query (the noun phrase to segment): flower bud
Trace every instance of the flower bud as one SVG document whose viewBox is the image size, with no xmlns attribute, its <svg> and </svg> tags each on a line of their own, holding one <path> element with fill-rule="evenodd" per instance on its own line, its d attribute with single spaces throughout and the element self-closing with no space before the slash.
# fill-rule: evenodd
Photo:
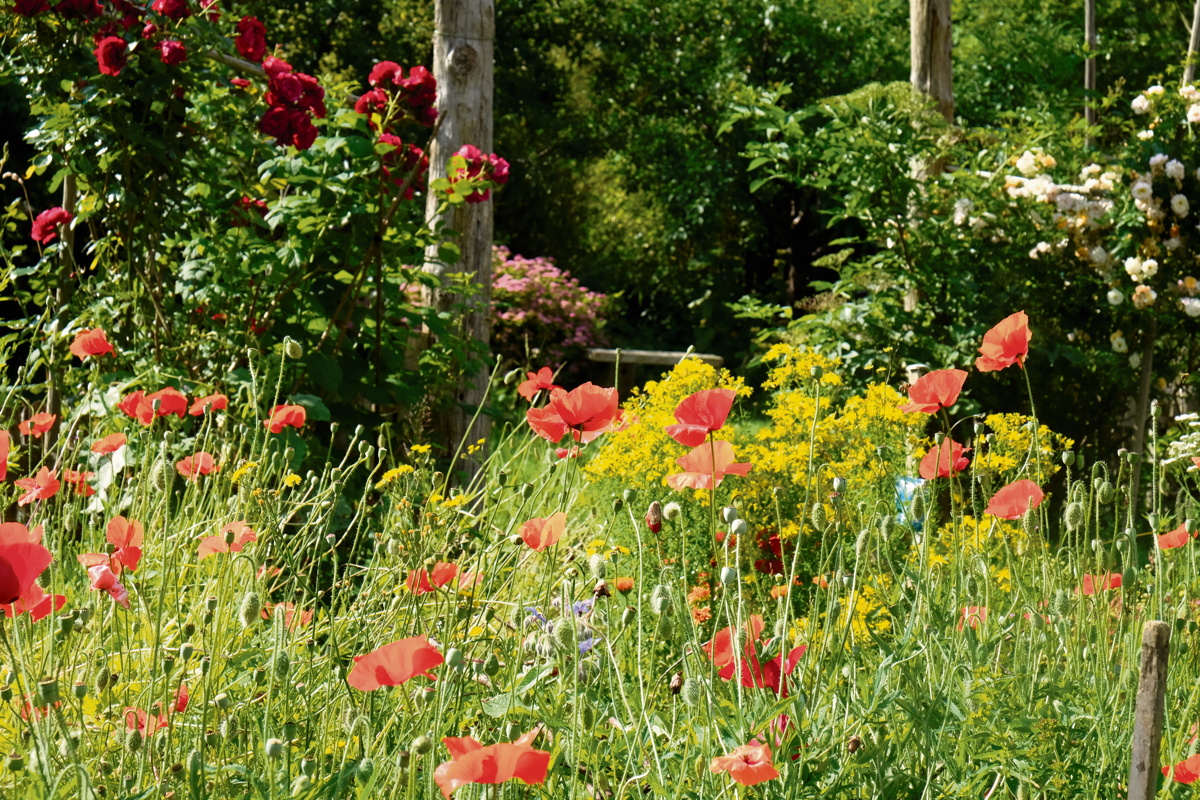
<svg viewBox="0 0 1200 800">
<path fill-rule="evenodd" d="M 889 514 L 881 518 L 880 523 L 880 532 L 882 537 L 885 542 L 889 540 L 892 535 L 895 531 L 896 523 L 895 517 Z"/>
<path fill-rule="evenodd" d="M 112 675 L 107 663 L 102 663 L 98 665 L 94 674 L 93 681 L 97 692 L 103 692 L 109 686 Z"/>
<path fill-rule="evenodd" d="M 503 382 L 506 385 L 511 385 L 517 378 L 521 376 L 522 371 L 520 368 L 516 368 L 509 371 L 504 375 Z"/>
<path fill-rule="evenodd" d="M 832 485 L 833 491 L 839 494 L 845 493 L 848 485 L 846 478 L 840 476 L 833 478 Z"/>
<path fill-rule="evenodd" d="M 298 342 L 289 336 L 285 336 L 283 343 L 283 349 L 285 356 L 293 360 L 297 360 L 303 357 L 303 348 Z"/>
<path fill-rule="evenodd" d="M 1066 466 L 1071 467 L 1075 462 L 1075 452 L 1069 451 L 1062 451 L 1061 457 L 1062 463 Z"/>
<path fill-rule="evenodd" d="M 267 757 L 273 760 L 280 758 L 283 754 L 284 750 L 284 742 L 277 738 L 268 738 L 264 744 L 264 752 Z"/>
<path fill-rule="evenodd" d="M 300 766 L 301 772 L 307 777 L 311 778 L 316 774 L 317 766 L 317 762 L 313 759 L 309 758 L 301 759 Z M 407 766 L 406 759 L 406 758 L 402 760 L 401 766 Z M 403 751 L 401 755 L 407 757 L 407 751 Z"/>
<path fill-rule="evenodd" d="M 243 628 L 247 628 L 253 625 L 259 618 L 261 607 L 260 599 L 257 593 L 253 592 L 247 592 L 243 597 L 242 601 L 239 607 L 238 618 Z"/>
<path fill-rule="evenodd" d="M 1115 490 L 1111 483 L 1103 480 L 1097 490 L 1097 500 L 1103 505 L 1111 504 L 1115 498 Z"/>
<path fill-rule="evenodd" d="M 276 679 L 281 682 L 286 681 L 288 675 L 290 671 L 290 661 L 287 653 L 282 650 L 276 654 L 273 663 L 273 668 Z"/>
<path fill-rule="evenodd" d="M 665 585 L 657 584 L 653 588 L 650 597 L 650 605 L 653 612 L 658 615 L 669 615 L 671 612 L 671 602 L 669 590 Z"/>
<path fill-rule="evenodd" d="M 134 754 L 140 750 L 143 742 L 142 733 L 136 728 L 128 730 L 125 735 L 124 744 L 127 751 Z"/>
<path fill-rule="evenodd" d="M 1065 520 L 1068 530 L 1073 531 L 1077 530 L 1082 527 L 1086 519 L 1086 513 L 1083 504 L 1075 500 L 1074 502 L 1068 503 L 1065 512 Z"/>
<path fill-rule="evenodd" d="M 627 627 L 633 623 L 638 615 L 635 608 L 631 607 L 626 607 L 622 613 L 621 622 L 622 627 Z"/>
<path fill-rule="evenodd" d="M 413 740 L 410 745 L 409 750 L 419 755 L 429 754 L 433 747 L 433 742 L 427 735 L 420 735 Z"/>
<path fill-rule="evenodd" d="M 596 553 L 589 558 L 589 569 L 593 577 L 598 580 L 602 580 L 606 577 L 607 562 L 603 555 Z"/>
<path fill-rule="evenodd" d="M 823 377 L 824 373 L 824 369 L 819 365 L 814 365 L 810 370 L 810 374 L 812 378 L 819 381 Z"/>
<path fill-rule="evenodd" d="M 555 622 L 552 630 L 555 646 L 564 652 L 568 652 L 574 649 L 576 645 L 576 627 L 573 620 L 564 617 L 559 619 Z"/>
<path fill-rule="evenodd" d="M 700 705 L 704 697 L 704 687 L 700 680 L 696 678 L 689 678 L 683 682 L 681 693 L 681 697 L 685 705 L 694 708 Z"/>
<path fill-rule="evenodd" d="M 727 524 L 731 524 L 740 518 L 737 509 L 731 506 L 728 506 L 722 509 L 722 518 Z"/>
<path fill-rule="evenodd" d="M 911 515 L 914 520 L 922 520 L 925 515 L 926 506 L 924 493 L 919 491 L 913 494 L 910 505 L 910 509 Z"/>
<path fill-rule="evenodd" d="M 657 534 L 661 529 L 663 520 L 663 511 L 662 507 L 658 501 L 652 501 L 645 516 L 645 521 L 650 531 Z"/>
<path fill-rule="evenodd" d="M 179 653 L 180 659 L 185 662 L 190 659 L 194 652 L 194 646 L 189 642 L 185 642 L 180 646 Z"/>
<path fill-rule="evenodd" d="M 308 794 L 312 786 L 312 779 L 305 775 L 299 775 L 292 781 L 291 788 L 292 797 L 301 797 Z"/>
<path fill-rule="evenodd" d="M 463 657 L 461 652 L 457 647 L 452 647 L 446 651 L 445 657 L 445 661 L 448 666 L 452 668 L 456 668 L 463 663 Z"/>
<path fill-rule="evenodd" d="M 204 766 L 203 757 L 199 750 L 194 749 L 189 752 L 187 760 L 187 770 L 193 775 L 198 775 L 203 772 Z"/>
<path fill-rule="evenodd" d="M 355 771 L 357 779 L 361 782 L 366 782 L 370 780 L 375 770 L 374 762 L 368 758 L 363 758 L 358 764 Z"/>
<path fill-rule="evenodd" d="M 813 525 L 817 530 L 822 531 L 828 526 L 829 522 L 828 513 L 822 503 L 818 502 L 813 504 L 811 511 L 811 520 Z"/>
<path fill-rule="evenodd" d="M 673 626 L 670 617 L 664 615 L 659 618 L 656 628 L 656 634 L 659 638 L 666 639 L 671 637 L 673 630 Z"/>
</svg>

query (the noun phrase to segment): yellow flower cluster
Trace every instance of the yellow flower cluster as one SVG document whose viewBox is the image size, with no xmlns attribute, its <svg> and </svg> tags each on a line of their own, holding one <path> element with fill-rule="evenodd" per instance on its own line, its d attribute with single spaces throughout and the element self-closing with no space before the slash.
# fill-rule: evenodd
<svg viewBox="0 0 1200 800">
<path fill-rule="evenodd" d="M 974 472 L 980 479 L 992 477 L 996 489 L 1022 476 L 1036 481 L 1049 479 L 1061 466 L 1056 453 L 1072 448 L 1072 440 L 1040 424 L 1038 431 L 1038 460 L 1033 462 L 1032 418 L 1021 414 L 990 414 L 983 420 L 988 430 L 994 435 L 990 444 L 976 443 L 976 455 L 973 465 Z"/>
</svg>

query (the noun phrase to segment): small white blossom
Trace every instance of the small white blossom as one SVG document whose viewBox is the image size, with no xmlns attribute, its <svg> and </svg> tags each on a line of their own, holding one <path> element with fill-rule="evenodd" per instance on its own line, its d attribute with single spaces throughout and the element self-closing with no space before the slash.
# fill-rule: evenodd
<svg viewBox="0 0 1200 800">
<path fill-rule="evenodd" d="M 1032 176 L 1038 172 L 1038 161 L 1036 156 L 1030 151 L 1026 150 L 1018 159 L 1016 163 L 1016 167 L 1024 176 Z"/>
<path fill-rule="evenodd" d="M 1194 104 L 1189 106 L 1187 113 L 1187 121 L 1192 124 L 1200 123 L 1200 104 Z"/>
<path fill-rule="evenodd" d="M 1145 90 L 1145 94 L 1151 96 L 1163 95 L 1165 90 L 1163 86 L 1159 85 L 1154 85 Z"/>
<path fill-rule="evenodd" d="M 1159 267 L 1158 262 L 1154 259 L 1145 259 L 1141 265 L 1142 273 L 1146 279 L 1156 276 Z"/>
<path fill-rule="evenodd" d="M 1187 198 L 1182 194 L 1175 194 L 1171 199 L 1171 208 L 1176 215 L 1181 218 L 1188 216 L 1190 208 Z"/>
<path fill-rule="evenodd" d="M 1146 114 L 1150 109 L 1150 100 L 1144 94 L 1139 94 L 1131 103 L 1132 110 L 1137 114 Z"/>
<path fill-rule="evenodd" d="M 1099 174 L 1102 169 L 1098 164 L 1092 163 L 1082 168 L 1080 175 L 1080 179 L 1085 180 L 1093 175 Z"/>
<path fill-rule="evenodd" d="M 1098 266 L 1103 266 L 1109 262 L 1109 254 L 1102 246 L 1096 245 L 1089 249 L 1088 254 L 1092 263 Z"/>
<path fill-rule="evenodd" d="M 1141 366 L 1141 357 L 1140 353 L 1132 353 L 1129 358 L 1129 363 L 1132 369 L 1137 369 Z"/>
<path fill-rule="evenodd" d="M 1128 347 L 1127 342 L 1121 331 L 1115 331 L 1110 337 L 1110 341 L 1113 351 L 1117 353 L 1123 353 L 1128 352 Z"/>
<path fill-rule="evenodd" d="M 1185 169 L 1183 163 L 1175 159 L 1170 159 L 1165 166 L 1165 172 L 1168 177 L 1177 181 L 1182 181 L 1185 174 Z"/>
<path fill-rule="evenodd" d="M 1185 313 L 1190 317 L 1195 317 L 1200 316 L 1200 298 L 1196 298 L 1188 297 L 1181 300 Z"/>
<path fill-rule="evenodd" d="M 1135 308 L 1141 310 L 1153 305 L 1157 298 L 1157 294 L 1151 287 L 1144 285 L 1139 285 L 1135 290 L 1131 299 Z"/>
<path fill-rule="evenodd" d="M 1177 237 L 1167 238 L 1163 243 L 1165 248 L 1169 251 L 1173 251 L 1179 248 L 1183 241 Z"/>
<path fill-rule="evenodd" d="M 953 221 L 955 225 L 960 226 L 966 224 L 975 205 L 971 199 L 967 198 L 960 198 L 955 201 L 954 208 Z"/>
<path fill-rule="evenodd" d="M 1151 170 L 1151 174 L 1160 174 L 1163 172 L 1165 165 L 1168 160 L 1168 155 L 1161 153 L 1157 153 L 1149 158 L 1149 165 Z"/>
<path fill-rule="evenodd" d="M 1139 180 L 1132 185 L 1131 192 L 1133 197 L 1138 201 L 1147 202 L 1153 197 L 1153 191 L 1150 183 L 1143 180 Z"/>
<path fill-rule="evenodd" d="M 1154 130 L 1145 130 L 1138 133 L 1137 136 L 1138 140 L 1147 141 L 1154 139 Z"/>
<path fill-rule="evenodd" d="M 1117 306 L 1121 304 L 1124 300 L 1124 295 L 1119 289 L 1113 288 L 1108 291 L 1106 298 L 1110 305 Z"/>
<path fill-rule="evenodd" d="M 1180 96 L 1189 101 L 1194 102 L 1200 100 L 1200 91 L 1198 91 L 1194 85 L 1189 84 L 1180 88 L 1179 92 Z"/>
<path fill-rule="evenodd" d="M 1142 281 L 1142 265 L 1141 260 L 1136 257 L 1127 257 L 1124 263 L 1125 270 L 1130 277 L 1136 281 Z"/>
</svg>

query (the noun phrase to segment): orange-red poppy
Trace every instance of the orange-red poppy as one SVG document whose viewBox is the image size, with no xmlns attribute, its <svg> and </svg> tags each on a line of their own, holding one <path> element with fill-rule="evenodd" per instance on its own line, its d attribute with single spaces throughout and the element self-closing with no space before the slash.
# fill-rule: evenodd
<svg viewBox="0 0 1200 800">
<path fill-rule="evenodd" d="M 527 380 L 518 385 L 518 394 L 525 399 L 532 401 L 538 393 L 542 391 L 550 392 L 563 389 L 553 383 L 554 376 L 552 370 L 548 367 L 542 367 L 536 372 L 527 372 Z"/>
<path fill-rule="evenodd" d="M 175 413 L 181 420 L 185 415 L 188 408 L 187 396 L 170 386 L 148 395 L 140 390 L 127 395 L 118 405 L 118 409 L 144 426 L 150 426 L 156 418 Z"/>
<path fill-rule="evenodd" d="M 21 434 L 35 438 L 39 438 L 53 426 L 57 418 L 55 414 L 45 413 L 37 413 L 29 419 L 21 421 L 18 426 L 18 429 Z"/>
<path fill-rule="evenodd" d="M 68 484 L 75 486 L 75 493 L 80 496 L 89 497 L 95 495 L 96 491 L 87 481 L 94 477 L 96 473 L 88 471 L 78 471 L 67 468 L 63 470 L 62 481 Z"/>
<path fill-rule="evenodd" d="M 1200 778 L 1200 754 L 1195 754 L 1172 766 L 1162 766 L 1162 773 L 1175 782 L 1183 784 L 1193 784 Z"/>
<path fill-rule="evenodd" d="M 47 499 L 54 496 L 60 489 L 61 484 L 57 477 L 57 471 L 52 471 L 43 466 L 34 477 L 16 480 L 14 485 L 27 491 L 18 498 L 18 506 L 23 506 L 35 501 Z"/>
<path fill-rule="evenodd" d="M 284 427 L 302 428 L 306 421 L 306 411 L 304 407 L 299 405 L 292 405 L 282 404 L 274 407 L 269 418 L 262 423 L 272 434 L 278 434 L 282 432 Z"/>
<path fill-rule="evenodd" d="M 244 521 L 239 520 L 228 524 L 223 527 L 220 534 L 204 538 L 199 544 L 198 553 L 198 558 L 203 559 L 211 555 L 219 553 L 240 552 L 246 544 L 258 540 L 255 531 Z"/>
<path fill-rule="evenodd" d="M 576 445 L 569 448 L 556 448 L 555 453 L 556 457 L 560 459 L 571 458 L 577 458 L 580 454 L 580 447 Z"/>
<path fill-rule="evenodd" d="M 936 413 L 939 409 L 952 407 L 956 402 L 968 375 L 966 371 L 957 369 L 934 370 L 920 377 L 909 389 L 910 402 L 898 408 L 903 412 Z"/>
<path fill-rule="evenodd" d="M 198 398 L 193 401 L 188 413 L 193 416 L 201 416 L 210 410 L 214 411 L 227 409 L 228 405 L 228 399 L 226 395 L 218 393 Z"/>
<path fill-rule="evenodd" d="M 128 610 L 130 606 L 128 592 L 109 564 L 97 564 L 86 568 L 92 588 L 109 594 L 113 600 Z"/>
<path fill-rule="evenodd" d="M 704 443 L 710 434 L 718 431 L 723 427 L 730 412 L 737 393 L 731 389 L 711 389 L 697 392 L 682 400 L 674 411 L 674 416 L 678 423 L 664 427 L 666 433 L 681 444 L 690 447 L 696 447 Z"/>
<path fill-rule="evenodd" d="M 618 394 L 616 388 L 602 388 L 588 382 L 568 392 L 561 389 L 552 390 L 549 404 L 542 409 L 530 408 L 526 414 L 527 420 L 535 433 L 553 443 L 558 443 L 569 429 L 575 441 L 585 445 L 611 429 L 618 419 Z"/>
<path fill-rule="evenodd" d="M 615 586 L 616 590 L 622 593 L 628 593 L 634 588 L 635 582 L 633 577 L 618 577 L 615 582 Z"/>
<path fill-rule="evenodd" d="M 194 480 L 200 476 L 219 471 L 219 466 L 212 455 L 204 451 L 199 451 L 176 462 L 176 468 L 180 475 L 188 479 Z"/>
<path fill-rule="evenodd" d="M 434 771 L 434 780 L 447 800 L 456 789 L 468 784 L 500 784 L 515 778 L 527 784 L 542 784 L 546 780 L 551 753 L 532 748 L 532 744 L 540 729 L 536 728 L 510 743 L 498 743 L 485 746 L 470 737 L 447 737 L 442 740 L 452 759 L 441 764 Z"/>
<path fill-rule="evenodd" d="M 1021 479 L 1010 484 L 997 491 L 989 503 L 984 513 L 1001 518 L 1013 520 L 1023 517 L 1029 510 L 1038 506 L 1044 498 L 1044 493 L 1035 482 L 1025 479 Z"/>
<path fill-rule="evenodd" d="M 965 458 L 965 453 L 970 452 L 970 448 L 965 448 L 960 444 L 949 438 L 944 438 L 940 445 L 934 445 L 922 459 L 919 468 L 919 474 L 921 478 L 928 480 L 940 477 L 949 477 L 962 471 L 969 465 L 969 459 Z"/>
<path fill-rule="evenodd" d="M 428 640 L 426 635 L 402 639 L 383 646 L 367 654 L 354 657 L 354 663 L 346 678 L 348 685 L 363 691 L 372 691 L 384 686 L 399 686 L 417 675 L 437 680 L 431 670 L 445 662 L 444 656 Z"/>
<path fill-rule="evenodd" d="M 451 582 L 458 575 L 458 567 L 452 563 L 444 562 L 438 562 L 431 570 L 419 569 L 410 571 L 406 581 L 406 586 L 411 593 L 418 595 L 433 592 Z"/>
<path fill-rule="evenodd" d="M 20 523 L 0 523 L 0 598 L 12 597 L 11 588 L 5 589 L 10 577 L 15 578 L 18 588 L 18 597 L 0 603 L 0 609 L 9 619 L 28 612 L 34 622 L 63 607 L 67 598 L 63 595 L 47 595 L 37 582 L 37 576 L 45 567 L 41 565 L 42 561 L 49 563 L 50 554 L 41 544 L 43 531 L 41 525 L 31 529 Z M 32 582 L 27 581 L 29 574 L 33 574 Z M 34 549 L 25 548 L 24 545 L 33 545 Z"/>
<path fill-rule="evenodd" d="M 773 765 L 771 751 L 768 745 L 753 740 L 748 744 L 737 747 L 732 753 L 714 758 L 709 766 L 712 773 L 728 773 L 733 781 L 745 786 L 751 786 L 777 778 L 781 775 Z"/>
<path fill-rule="evenodd" d="M 969 606 L 963 608 L 960 620 L 957 624 L 957 630 L 961 630 L 966 626 L 973 628 L 977 628 L 982 624 L 986 622 L 988 615 L 988 608 L 981 606 Z"/>
<path fill-rule="evenodd" d="M 784 697 L 788 695 L 786 680 L 795 670 L 807 649 L 807 645 L 799 645 L 785 655 L 777 656 L 764 664 L 759 661 L 756 648 L 766 624 L 760 615 L 752 615 L 747 622 L 742 656 L 740 660 L 734 650 L 734 627 L 730 626 L 718 631 L 710 642 L 703 645 L 702 649 L 712 661 L 722 679 L 727 681 L 732 679 L 740 673 L 740 683 L 748 688 L 766 688 Z"/>
<path fill-rule="evenodd" d="M 91 450 L 98 454 L 110 454 L 124 446 L 127 442 L 127 437 L 122 433 L 115 433 L 102 438 L 93 443 Z"/>
<path fill-rule="evenodd" d="M 1195 538 L 1200 535 L 1200 531 L 1195 534 L 1189 535 L 1185 524 L 1181 524 L 1179 527 L 1165 534 L 1157 535 L 1157 544 L 1160 549 L 1170 549 L 1180 547 L 1186 544 L 1190 538 Z"/>
<path fill-rule="evenodd" d="M 262 605 L 260 616 L 269 621 L 278 608 L 283 608 L 285 613 L 284 626 L 289 630 L 294 630 L 298 627 L 307 627 L 312 621 L 314 613 L 311 609 L 302 609 L 297 615 L 294 603 L 286 602 L 275 604 L 267 602 Z"/>
<path fill-rule="evenodd" d="M 1027 356 L 1032 335 L 1028 327 L 1028 316 L 1022 311 L 1008 316 L 984 334 L 982 346 L 978 349 L 981 354 L 976 360 L 975 365 L 980 372 L 1001 370 L 1015 364 L 1022 367 Z"/>
<path fill-rule="evenodd" d="M 1107 573 L 1098 575 L 1085 574 L 1082 579 L 1082 594 L 1090 596 L 1100 592 L 1120 588 L 1123 584 L 1122 574 L 1117 573 Z M 1080 587 L 1076 587 L 1076 593 L 1080 593 Z"/>
<path fill-rule="evenodd" d="M 6 481 L 7 476 L 8 460 L 11 448 L 11 435 L 8 431 L 4 430 L 0 432 L 0 482 Z"/>
<path fill-rule="evenodd" d="M 93 329 L 85 329 L 77 333 L 70 347 L 70 352 L 85 361 L 89 356 L 98 356 L 115 352 L 112 344 L 108 342 L 105 332 L 101 327 Z"/>
<path fill-rule="evenodd" d="M 522 539 L 528 546 L 537 551 L 541 551 L 557 543 L 565 531 L 566 516 L 565 512 L 557 512 L 546 518 L 534 518 L 523 524 L 520 530 L 520 535 Z"/>
<path fill-rule="evenodd" d="M 728 441 L 718 440 L 697 446 L 686 455 L 676 459 L 676 462 L 685 472 L 669 475 L 666 480 L 671 488 L 681 490 L 685 488 L 710 489 L 720 485 L 726 475 L 746 476 L 752 469 L 751 463 L 735 463 L 734 448 Z"/>
</svg>

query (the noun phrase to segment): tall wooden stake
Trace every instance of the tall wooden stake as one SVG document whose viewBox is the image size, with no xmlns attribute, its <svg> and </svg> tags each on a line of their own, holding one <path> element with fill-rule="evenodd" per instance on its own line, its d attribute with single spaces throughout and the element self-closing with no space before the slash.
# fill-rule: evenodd
<svg viewBox="0 0 1200 800">
<path fill-rule="evenodd" d="M 1182 81 L 1182 85 L 1188 85 L 1192 83 L 1195 74 L 1196 60 L 1200 51 L 1200 0 L 1196 0 L 1194 6 L 1193 19 L 1186 63 Z"/>
<path fill-rule="evenodd" d="M 1152 800 L 1157 790 L 1157 778 L 1160 773 L 1159 753 L 1164 717 L 1164 703 L 1169 651 L 1170 627 L 1166 622 L 1154 620 L 1145 623 L 1143 630 L 1139 684 L 1136 703 L 1129 783 L 1128 800 Z"/>
<path fill-rule="evenodd" d="M 1095 126 L 1097 119 L 1095 106 L 1096 78 L 1096 60 L 1094 54 L 1097 44 L 1096 15 L 1095 0 L 1085 0 L 1085 43 L 1088 55 L 1085 61 L 1084 87 L 1086 95 L 1085 120 L 1088 127 Z M 1094 137 L 1089 133 L 1086 139 L 1086 144 L 1088 148 L 1094 147 Z"/>
<path fill-rule="evenodd" d="M 948 122 L 953 122 L 954 108 L 952 77 L 951 24 L 951 0 L 910 0 L 910 32 L 911 64 L 910 81 L 914 89 L 929 96 L 936 102 L 938 110 Z"/>
<path fill-rule="evenodd" d="M 473 144 L 486 154 L 493 151 L 493 95 L 495 15 L 494 0 L 436 0 L 433 69 L 438 87 L 439 126 L 430 153 L 429 181 L 446 176 L 447 161 L 462 145 Z M 462 320 L 463 331 L 486 347 L 490 337 L 489 315 L 492 275 L 493 210 L 491 201 L 464 204 L 450 209 L 442 219 L 436 216 L 441 197 L 428 193 L 426 215 L 431 224 L 441 223 L 454 232 L 461 256 L 455 264 L 447 265 L 439 257 L 437 244 L 427 249 L 424 270 L 444 279 L 441 287 L 425 291 L 425 303 L 445 311 L 460 303 L 466 307 Z M 451 453 L 466 436 L 472 444 L 487 436 L 487 417 L 480 415 L 474 427 L 470 423 L 474 411 L 485 395 L 489 370 L 481 369 L 462 376 L 452 407 L 436 421 L 438 429 Z M 473 295 L 454 294 L 446 289 L 446 276 L 452 272 L 464 273 L 479 287 Z"/>
</svg>

